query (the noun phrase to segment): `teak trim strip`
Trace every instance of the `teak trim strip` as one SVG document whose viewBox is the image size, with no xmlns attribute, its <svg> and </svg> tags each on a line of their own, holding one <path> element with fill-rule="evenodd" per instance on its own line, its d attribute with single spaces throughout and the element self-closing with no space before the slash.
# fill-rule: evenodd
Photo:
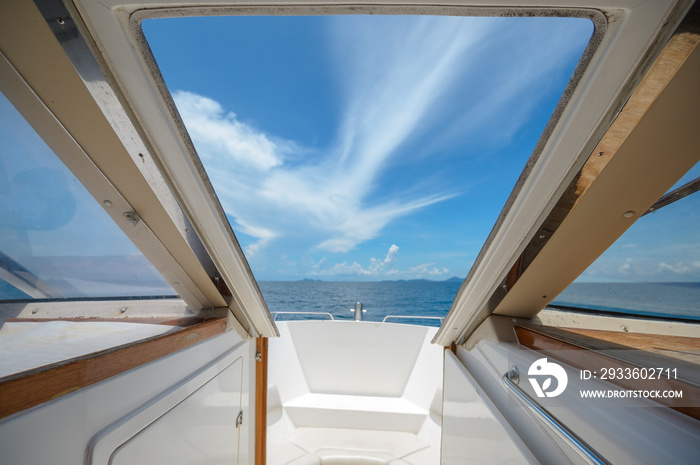
<svg viewBox="0 0 700 465">
<path fill-rule="evenodd" d="M 225 331 L 226 318 L 217 318 L 177 331 L 122 345 L 102 351 L 48 365 L 16 374 L 0 379 L 0 419 L 22 411 L 107 379 L 208 339 Z"/>
<path fill-rule="evenodd" d="M 264 337 L 258 337 L 256 341 L 256 387 L 255 424 L 255 465 L 266 465 L 266 442 L 267 420 L 267 396 L 268 374 L 268 338 Z"/>
<path fill-rule="evenodd" d="M 185 327 L 195 325 L 206 320 L 202 317 L 193 316 L 189 317 L 175 317 L 135 317 L 113 318 L 91 317 L 77 317 L 55 318 L 31 318 L 23 317 L 9 318 L 5 321 L 8 323 L 23 323 L 28 322 L 32 323 L 53 322 L 96 322 L 119 323 L 156 324 L 160 325 L 177 326 Z"/>
<path fill-rule="evenodd" d="M 581 370 L 600 371 L 602 367 L 617 369 L 636 368 L 638 365 L 621 361 L 579 345 L 572 341 L 566 341 L 534 328 L 514 327 L 519 344 L 546 354 L 559 361 Z M 624 389 L 632 390 L 647 389 L 657 390 L 663 384 L 663 389 L 672 390 L 682 390 L 684 396 L 682 400 L 684 404 L 691 403 L 697 406 L 677 406 L 677 399 L 656 398 L 651 400 L 696 419 L 700 419 L 700 388 L 677 379 L 661 380 L 638 380 L 615 379 L 607 381 Z"/>
</svg>

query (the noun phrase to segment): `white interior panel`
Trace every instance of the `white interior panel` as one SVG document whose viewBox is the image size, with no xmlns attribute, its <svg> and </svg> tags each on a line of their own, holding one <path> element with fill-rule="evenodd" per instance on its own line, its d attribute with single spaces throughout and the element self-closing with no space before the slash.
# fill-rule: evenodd
<svg viewBox="0 0 700 465">
<path fill-rule="evenodd" d="M 149 465 L 157 463 L 166 463 L 176 465 L 207 464 L 237 464 L 238 439 L 238 429 L 236 419 L 240 411 L 241 403 L 242 359 L 238 358 L 214 378 L 127 441 L 114 452 L 109 463 L 113 465 Z"/>
<path fill-rule="evenodd" d="M 505 464 L 510 463 L 539 463 L 466 369 L 451 351 L 445 351 L 442 451 L 442 465 L 459 465 L 477 463 Z"/>
<path fill-rule="evenodd" d="M 426 327 L 399 325 L 391 325 L 369 322 L 319 322 L 292 323 L 288 324 L 309 390 L 313 393 L 398 397 L 402 395 L 425 337 Z M 391 330 L 397 326 L 402 326 L 402 331 Z"/>
</svg>

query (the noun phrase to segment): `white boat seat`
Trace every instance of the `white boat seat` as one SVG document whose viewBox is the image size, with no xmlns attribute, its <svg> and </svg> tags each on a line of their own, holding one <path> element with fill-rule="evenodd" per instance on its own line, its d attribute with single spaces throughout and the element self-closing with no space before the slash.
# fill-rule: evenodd
<svg viewBox="0 0 700 465">
<path fill-rule="evenodd" d="M 293 424 L 297 427 L 315 427 L 365 429 L 417 433 L 424 422 L 428 413 L 411 402 L 403 398 L 321 394 L 309 393 L 285 403 L 284 408 Z"/>
</svg>

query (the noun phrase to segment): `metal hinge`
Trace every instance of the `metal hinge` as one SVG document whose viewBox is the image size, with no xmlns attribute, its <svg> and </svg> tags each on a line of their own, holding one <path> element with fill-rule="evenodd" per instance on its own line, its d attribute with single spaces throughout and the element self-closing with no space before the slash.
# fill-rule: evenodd
<svg viewBox="0 0 700 465">
<path fill-rule="evenodd" d="M 243 422 L 243 411 L 241 410 L 238 415 L 236 419 L 235 426 L 237 429 Z"/>
<path fill-rule="evenodd" d="M 129 221 L 134 225 L 132 226 L 137 226 L 137 225 L 141 219 L 139 215 L 136 212 L 132 211 L 130 212 L 125 212 L 124 214 Z"/>
</svg>

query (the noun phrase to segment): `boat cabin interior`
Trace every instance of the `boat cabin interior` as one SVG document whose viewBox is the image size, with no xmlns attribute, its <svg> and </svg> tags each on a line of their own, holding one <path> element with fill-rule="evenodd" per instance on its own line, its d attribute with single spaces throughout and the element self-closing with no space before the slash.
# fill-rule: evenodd
<svg viewBox="0 0 700 465">
<path fill-rule="evenodd" d="M 692 0 L 585 0 L 581 1 L 413 0 L 352 2 L 227 0 L 8 0 L 0 3 L 0 326 L 0 462 L 8 465 L 67 464 L 434 465 L 485 463 L 601 464 L 696 463 L 700 454 L 700 278 L 677 288 L 691 297 L 686 314 L 665 313 L 655 286 L 648 285 L 639 311 L 605 311 L 555 300 L 634 224 L 683 204 L 686 225 L 699 225 L 697 164 L 700 158 L 700 12 Z M 439 328 L 397 320 L 364 321 L 361 306 L 341 321 L 300 307 L 291 319 L 271 313 L 220 199 L 220 191 L 190 136 L 141 24 L 166 18 L 242 16 L 316 16 L 321 15 L 423 15 L 495 18 L 561 17 L 586 19 L 592 34 L 529 158 Z M 700 235 L 694 229 L 694 248 L 686 248 L 687 269 L 700 270 Z M 52 254 L 51 247 L 70 240 L 71 257 Z M 62 236 L 50 233 L 69 218 L 79 218 Z M 106 275 L 117 277 L 97 290 Z"/>
</svg>

